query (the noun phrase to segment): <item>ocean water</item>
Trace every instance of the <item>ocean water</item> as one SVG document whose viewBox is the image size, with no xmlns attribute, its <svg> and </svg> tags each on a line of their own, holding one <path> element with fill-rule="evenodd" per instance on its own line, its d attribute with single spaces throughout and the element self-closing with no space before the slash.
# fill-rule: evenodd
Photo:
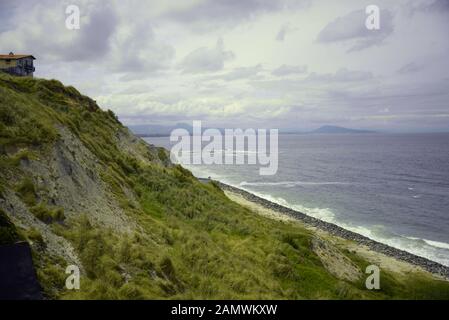
<svg viewBox="0 0 449 320">
<path fill-rule="evenodd" d="M 375 240 L 449 266 L 449 134 L 391 134 L 295 135 L 279 135 L 279 166 L 276 176 L 259 176 L 259 167 L 254 165 L 186 165 L 197 177 L 210 177 L 251 192 L 272 201 L 326 221 L 331 222 Z M 170 149 L 169 137 L 144 138 L 150 143 Z"/>
</svg>

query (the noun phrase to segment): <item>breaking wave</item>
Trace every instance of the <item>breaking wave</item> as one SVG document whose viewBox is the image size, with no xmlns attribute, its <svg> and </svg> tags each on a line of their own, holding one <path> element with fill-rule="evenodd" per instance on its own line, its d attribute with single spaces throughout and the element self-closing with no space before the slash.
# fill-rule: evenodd
<svg viewBox="0 0 449 320">
<path fill-rule="evenodd" d="M 295 181 L 291 181 L 269 182 L 248 182 L 244 181 L 239 184 L 239 186 L 274 186 L 289 187 L 315 185 L 347 185 L 350 183 L 342 182 L 317 182 Z"/>
</svg>

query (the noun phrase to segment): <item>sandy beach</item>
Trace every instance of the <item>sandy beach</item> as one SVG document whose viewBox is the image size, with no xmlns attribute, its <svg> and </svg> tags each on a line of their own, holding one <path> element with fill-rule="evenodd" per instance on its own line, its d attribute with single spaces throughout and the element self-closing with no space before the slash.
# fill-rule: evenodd
<svg viewBox="0 0 449 320">
<path fill-rule="evenodd" d="M 271 202 L 248 192 L 222 183 L 218 183 L 229 199 L 249 209 L 257 214 L 286 223 L 296 223 L 316 234 L 318 238 L 323 239 L 342 251 L 350 252 L 357 255 L 378 266 L 382 269 L 388 270 L 404 276 L 411 273 L 424 273 L 439 279 L 444 279 L 449 281 L 449 268 L 438 263 L 386 245 L 372 240 L 365 237 L 332 224 L 307 216 L 304 214 Z M 334 265 L 338 267 L 338 263 Z"/>
</svg>

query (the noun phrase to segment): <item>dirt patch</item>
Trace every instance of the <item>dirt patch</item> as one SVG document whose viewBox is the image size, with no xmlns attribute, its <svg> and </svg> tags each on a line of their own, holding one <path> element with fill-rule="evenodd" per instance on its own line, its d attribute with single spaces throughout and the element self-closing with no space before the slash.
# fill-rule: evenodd
<svg viewBox="0 0 449 320">
<path fill-rule="evenodd" d="M 228 191 L 224 191 L 227 197 L 231 200 L 247 208 L 256 213 L 267 217 L 275 220 L 287 222 L 289 221 L 294 222 L 298 221 L 293 218 L 278 212 L 264 207 L 254 202 L 247 200 L 238 194 Z"/>
<path fill-rule="evenodd" d="M 322 263 L 325 268 L 333 275 L 339 279 L 354 282 L 358 281 L 361 278 L 362 274 L 361 270 L 347 257 L 342 253 L 334 246 L 329 242 L 317 236 L 312 239 L 312 244 L 311 244 L 313 252 L 318 256 Z"/>
</svg>

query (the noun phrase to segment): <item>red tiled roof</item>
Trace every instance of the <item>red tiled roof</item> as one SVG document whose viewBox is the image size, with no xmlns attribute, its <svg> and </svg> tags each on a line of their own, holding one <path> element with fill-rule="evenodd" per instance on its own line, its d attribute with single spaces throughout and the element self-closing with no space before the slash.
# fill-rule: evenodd
<svg viewBox="0 0 449 320">
<path fill-rule="evenodd" d="M 17 54 L 12 55 L 6 54 L 8 55 L 0 55 L 0 60 L 16 60 L 24 58 L 31 57 L 33 59 L 37 59 L 34 56 L 30 55 L 15 55 Z"/>
</svg>

